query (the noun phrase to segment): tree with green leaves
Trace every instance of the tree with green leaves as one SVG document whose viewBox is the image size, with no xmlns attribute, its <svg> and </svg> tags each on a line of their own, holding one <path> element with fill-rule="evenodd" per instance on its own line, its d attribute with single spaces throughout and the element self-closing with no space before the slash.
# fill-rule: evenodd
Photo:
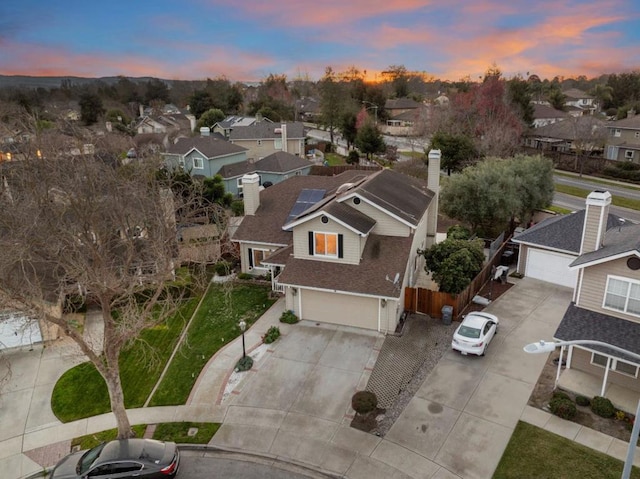
<svg viewBox="0 0 640 479">
<path fill-rule="evenodd" d="M 81 117 L 81 121 L 86 125 L 91 125 L 97 123 L 98 119 L 105 111 L 101 98 L 97 94 L 91 93 L 85 93 L 80 96 L 79 102 Z"/>
<path fill-rule="evenodd" d="M 425 257 L 425 271 L 431 272 L 432 278 L 438 285 L 440 291 L 452 294 L 457 294 L 463 291 L 470 284 L 473 279 L 482 269 L 484 261 L 484 243 L 481 239 L 471 240 L 448 238 L 426 250 L 420 250 L 417 252 Z"/>
<path fill-rule="evenodd" d="M 546 207 L 552 202 L 554 190 L 553 177 L 553 165 L 551 160 L 538 156 L 528 156 L 520 155 L 510 159 L 489 159 L 464 169 L 461 174 L 453 177 L 443 186 L 440 195 L 440 209 L 445 215 L 470 225 L 474 233 L 487 237 L 494 237 L 509 227 L 517 217 L 522 222 L 528 221 L 534 210 Z"/>
<path fill-rule="evenodd" d="M 347 143 L 347 149 L 350 149 L 355 142 L 357 135 L 358 131 L 356 125 L 357 121 L 357 117 L 355 113 L 351 112 L 345 112 L 342 116 L 339 128 L 341 133 L 343 137 Z"/>
<path fill-rule="evenodd" d="M 224 112 L 222 110 L 215 108 L 211 108 L 202 114 L 199 119 L 196 125 L 196 129 L 198 132 L 201 127 L 208 127 L 210 128 L 218 122 L 224 120 L 225 116 Z"/>
<path fill-rule="evenodd" d="M 320 97 L 320 121 L 321 125 L 328 129 L 330 136 L 330 142 L 334 144 L 334 133 L 340 124 L 341 117 L 343 113 L 347 95 L 343 86 L 339 81 L 335 73 L 331 67 L 326 67 L 325 74 L 319 83 Z"/>
<path fill-rule="evenodd" d="M 507 82 L 507 90 L 510 102 L 518 110 L 523 121 L 526 125 L 530 125 L 533 123 L 534 107 L 531 102 L 532 96 L 530 85 L 528 82 L 519 77 L 515 77 Z"/>
<path fill-rule="evenodd" d="M 479 155 L 471 138 L 462 134 L 452 134 L 441 131 L 438 131 L 432 136 L 429 149 L 437 149 L 441 150 L 442 160 L 442 167 L 447 169 L 449 176 L 452 171 L 460 171 L 464 166 L 476 161 Z"/>
<path fill-rule="evenodd" d="M 202 90 L 198 90 L 193 93 L 189 99 L 189 110 L 196 118 L 200 118 L 203 113 L 213 108 L 213 101 L 210 94 L 206 91 Z"/>
<path fill-rule="evenodd" d="M 155 78 L 153 78 L 147 82 L 145 86 L 146 90 L 144 98 L 146 103 L 148 104 L 155 100 L 158 100 L 164 103 L 168 103 L 170 100 L 169 86 L 163 81 Z"/>
<path fill-rule="evenodd" d="M 370 159 L 372 154 L 384 152 L 386 147 L 382 135 L 375 124 L 368 120 L 358 131 L 355 142 L 355 146 Z"/>
<path fill-rule="evenodd" d="M 561 90 L 559 87 L 554 87 L 549 91 L 548 98 L 549 102 L 553 108 L 561 111 L 565 109 L 565 103 L 567 98 L 565 94 Z"/>
</svg>

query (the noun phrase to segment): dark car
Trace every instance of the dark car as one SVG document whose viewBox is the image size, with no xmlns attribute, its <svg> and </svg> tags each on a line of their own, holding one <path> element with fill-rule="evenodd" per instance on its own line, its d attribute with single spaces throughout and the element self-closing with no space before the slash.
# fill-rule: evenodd
<svg viewBox="0 0 640 479">
<path fill-rule="evenodd" d="M 148 439 L 129 439 L 127 440 L 115 440 L 101 444 L 90 450 L 76 452 L 67 456 L 58 463 L 50 475 L 50 479 L 116 479 L 135 478 L 154 479 L 165 479 L 175 477 L 179 464 L 179 452 L 174 442 L 164 442 Z"/>
</svg>

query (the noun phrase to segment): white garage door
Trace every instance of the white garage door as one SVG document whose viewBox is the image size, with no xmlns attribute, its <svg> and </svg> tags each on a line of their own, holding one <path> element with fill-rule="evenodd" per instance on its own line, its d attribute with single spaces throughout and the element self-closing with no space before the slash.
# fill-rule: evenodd
<svg viewBox="0 0 640 479">
<path fill-rule="evenodd" d="M 302 319 L 320 322 L 352 326 L 361 328 L 377 330 L 378 326 L 378 299 L 350 295 L 308 290 L 301 290 L 302 298 Z"/>
<path fill-rule="evenodd" d="M 27 317 L 20 313 L 8 312 L 0 312 L 0 350 L 23 346 L 29 346 L 42 341 L 41 333 L 38 322 Z"/>
<path fill-rule="evenodd" d="M 568 265 L 575 260 L 575 257 L 569 255 L 553 252 L 529 249 L 528 252 L 526 270 L 526 276 L 538 279 L 552 283 L 573 288 L 575 286 L 578 272 L 569 269 Z"/>
</svg>

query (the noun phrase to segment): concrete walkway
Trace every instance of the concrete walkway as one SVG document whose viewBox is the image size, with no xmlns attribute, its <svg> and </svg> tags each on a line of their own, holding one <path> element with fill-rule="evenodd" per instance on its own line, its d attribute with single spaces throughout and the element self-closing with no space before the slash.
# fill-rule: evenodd
<svg viewBox="0 0 640 479">
<path fill-rule="evenodd" d="M 173 421 L 215 421 L 224 423 L 210 445 L 303 463 L 350 479 L 395 478 L 491 478 L 518 420 L 524 420 L 622 459 L 627 451 L 625 443 L 527 406 L 527 400 L 546 361 L 546 355 L 527 355 L 521 350 L 524 345 L 542 338 L 550 339 L 571 298 L 570 290 L 525 278 L 487 308 L 501 318 L 501 329 L 484 358 L 464 357 L 450 350 L 436 366 L 384 439 L 350 428 L 348 399 L 352 392 L 365 386 L 384 339 L 379 335 L 346 328 L 301 323 L 297 325 L 278 324 L 284 337 L 267 349 L 260 347 L 261 335 L 278 320 L 283 306 L 280 300 L 246 334 L 247 349 L 258 356 L 255 367 L 235 384 L 235 391 L 225 397 L 225 390 L 234 375 L 232 370 L 242 350 L 240 337 L 214 355 L 198 380 L 187 405 L 129 410 L 132 424 Z M 13 378 L 0 395 L 0 469 L 8 479 L 20 478 L 43 469 L 34 459 L 39 448 L 52 449 L 56 443 L 116 426 L 112 413 L 61 425 L 50 412 L 49 400 L 53 385 L 62 372 L 82 359 L 70 344 L 61 343 L 49 348 L 12 355 Z"/>
</svg>

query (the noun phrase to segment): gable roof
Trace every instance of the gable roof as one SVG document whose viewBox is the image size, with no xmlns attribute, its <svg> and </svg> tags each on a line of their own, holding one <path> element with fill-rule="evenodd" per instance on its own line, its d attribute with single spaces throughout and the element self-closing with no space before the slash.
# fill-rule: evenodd
<svg viewBox="0 0 640 479">
<path fill-rule="evenodd" d="M 597 250 L 581 255 L 569 267 L 583 267 L 609 260 L 634 254 L 640 257 L 640 225 L 629 224 L 607 230 L 602 246 Z"/>
<path fill-rule="evenodd" d="M 199 137 L 181 138 L 174 144 L 170 145 L 167 149 L 167 154 L 172 154 L 185 155 L 194 149 L 196 149 L 208 158 L 213 158 L 247 151 L 247 149 L 238 145 L 235 145 L 227 141 L 219 139 L 214 136 L 197 136 Z"/>
<path fill-rule="evenodd" d="M 556 109 L 548 105 L 542 104 L 533 104 L 534 108 L 534 112 L 533 117 L 535 119 L 552 118 L 563 119 L 568 117 L 568 114 L 564 111 Z"/>
<path fill-rule="evenodd" d="M 599 126 L 604 125 L 604 122 L 592 116 L 588 115 L 589 116 L 582 116 L 561 121 L 536 128 L 529 131 L 529 136 L 542 137 L 566 140 L 575 140 L 577 136 L 577 132 L 582 128 L 576 128 L 576 123 L 585 123 L 590 124 L 593 126 Z"/>
<path fill-rule="evenodd" d="M 357 210 L 346 205 L 334 201 L 329 203 L 326 207 L 321 210 L 321 213 L 325 213 L 356 232 L 362 235 L 366 235 L 372 230 L 376 223 L 372 218 Z"/>
<path fill-rule="evenodd" d="M 241 241 L 283 245 L 288 245 L 291 241 L 291 232 L 283 231 L 282 226 L 286 220 L 301 191 L 305 189 L 326 189 L 325 197 L 333 195 L 340 185 L 371 175 L 371 171 L 353 170 L 348 170 L 336 176 L 294 176 L 284 181 L 265 189 L 260 192 L 260 205 L 254 216 L 245 216 L 233 237 L 233 241 Z"/>
<path fill-rule="evenodd" d="M 636 115 L 623 119 L 607 123 L 606 127 L 611 128 L 640 129 L 640 115 L 636 114 Z"/>
<path fill-rule="evenodd" d="M 223 166 L 218 173 L 224 178 L 232 178 L 253 172 L 264 173 L 286 173 L 310 167 L 311 163 L 305 159 L 287 152 L 278 151 L 267 156 L 257 161 L 253 162 L 249 160 Z"/>
<path fill-rule="evenodd" d="M 584 99 L 594 99 L 594 97 L 590 95 L 583 91 L 576 88 L 572 88 L 561 92 L 566 96 L 567 100 Z"/>
<path fill-rule="evenodd" d="M 417 108 L 421 105 L 414 100 L 410 98 L 402 97 L 404 98 L 390 99 L 386 100 L 384 108 L 387 109 L 413 109 Z"/>
<path fill-rule="evenodd" d="M 566 215 L 561 215 L 548 218 L 520 233 L 513 237 L 514 242 L 543 247 L 549 249 L 571 253 L 577 255 L 580 251 L 585 215 L 586 210 L 583 209 Z M 619 225 L 620 217 L 610 213 L 607 222 L 607 231 Z"/>
<path fill-rule="evenodd" d="M 262 121 L 248 126 L 237 126 L 233 128 L 228 138 L 233 141 L 244 140 L 273 139 L 282 138 L 281 128 L 281 124 Z M 295 122 L 291 123 L 286 123 L 287 135 L 288 140 L 305 138 L 304 124 L 300 122 Z"/>
</svg>

